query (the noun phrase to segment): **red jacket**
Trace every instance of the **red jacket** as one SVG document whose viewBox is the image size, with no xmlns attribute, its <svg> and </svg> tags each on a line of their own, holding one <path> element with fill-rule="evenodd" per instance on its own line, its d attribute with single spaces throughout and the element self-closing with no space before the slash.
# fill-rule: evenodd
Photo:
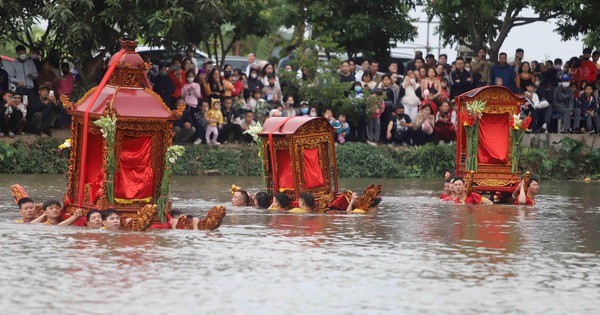
<svg viewBox="0 0 600 315">
<path fill-rule="evenodd" d="M 592 84 L 597 78 L 598 73 L 598 69 L 596 65 L 592 61 L 588 60 L 582 60 L 580 65 L 576 70 L 575 68 L 574 78 L 580 87 L 581 86 L 581 82 L 585 80 L 588 84 Z"/>
</svg>

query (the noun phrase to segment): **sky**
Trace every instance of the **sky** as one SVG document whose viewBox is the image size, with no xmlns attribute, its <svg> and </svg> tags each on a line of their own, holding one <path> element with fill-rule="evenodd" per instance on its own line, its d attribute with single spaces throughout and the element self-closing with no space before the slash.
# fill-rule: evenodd
<svg viewBox="0 0 600 315">
<path fill-rule="evenodd" d="M 559 35 L 553 31 L 557 27 L 555 22 L 538 22 L 523 26 L 516 27 L 511 30 L 504 42 L 501 51 L 507 52 L 509 60 L 513 59 L 516 48 L 523 48 L 525 52 L 525 60 L 530 61 L 535 60 L 540 61 L 550 59 L 561 58 L 566 61 L 571 57 L 580 55 L 583 48 L 583 43 L 580 37 L 578 40 L 562 41 Z M 414 55 L 415 48 L 411 48 L 417 45 L 425 47 L 427 40 L 427 23 L 414 23 L 418 28 L 418 37 L 411 43 L 398 43 L 399 47 L 410 47 L 407 49 L 401 49 L 400 52 Z M 430 46 L 437 47 L 430 52 L 437 56 L 438 37 L 435 33 L 436 24 L 432 23 L 430 26 Z M 452 47 L 445 47 L 441 49 L 441 53 L 446 53 L 451 61 L 457 56 L 456 45 Z M 416 12 L 412 10 L 411 17 L 426 21 L 426 14 L 421 11 Z M 522 12 L 526 16 L 531 16 L 534 12 L 528 8 Z M 417 7 L 418 11 L 423 7 Z M 425 51 L 424 47 L 420 50 Z"/>
</svg>

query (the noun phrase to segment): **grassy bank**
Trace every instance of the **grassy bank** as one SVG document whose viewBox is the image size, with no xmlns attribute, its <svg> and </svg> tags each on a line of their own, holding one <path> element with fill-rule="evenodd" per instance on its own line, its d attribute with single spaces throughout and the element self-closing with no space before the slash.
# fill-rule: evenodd
<svg viewBox="0 0 600 315">
<path fill-rule="evenodd" d="M 354 178 L 439 178 L 445 171 L 454 169 L 454 145 L 441 146 L 430 144 L 425 146 L 408 148 L 381 146 L 374 147 L 360 142 L 337 146 L 336 152 L 339 173 L 340 177 Z M 600 150 L 596 149 L 592 150 L 580 143 L 566 137 L 557 149 L 525 148 L 522 157 L 522 166 L 542 179 L 580 179 L 586 177 L 600 179 Z M 238 145 L 217 147 L 197 146 L 187 146 L 185 154 L 174 167 L 174 174 L 179 175 L 195 175 L 200 174 L 242 176 L 259 176 L 260 161 L 257 156 L 256 146 Z M 39 138 L 32 142 L 0 143 L 0 173 L 43 173 L 56 174 L 63 173 L 66 168 L 66 152 L 59 154 L 57 149 L 60 141 L 53 138 Z"/>
</svg>

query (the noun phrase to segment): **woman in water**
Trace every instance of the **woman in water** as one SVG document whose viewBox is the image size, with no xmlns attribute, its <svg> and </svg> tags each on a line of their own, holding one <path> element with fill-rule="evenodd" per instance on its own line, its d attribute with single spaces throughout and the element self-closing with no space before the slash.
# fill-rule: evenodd
<svg viewBox="0 0 600 315">
<path fill-rule="evenodd" d="M 298 201 L 298 208 L 294 208 L 290 210 L 289 211 L 289 212 L 294 213 L 303 213 L 312 212 L 315 206 L 315 201 L 313 196 L 308 192 L 304 192 L 300 194 Z"/>
<path fill-rule="evenodd" d="M 521 181 L 518 187 L 513 194 L 513 198 L 515 199 L 514 204 L 517 205 L 534 205 L 536 204 L 535 200 L 535 196 L 539 193 L 539 184 L 537 179 L 531 177 L 529 184 L 529 188 L 525 189 L 524 181 Z"/>
</svg>

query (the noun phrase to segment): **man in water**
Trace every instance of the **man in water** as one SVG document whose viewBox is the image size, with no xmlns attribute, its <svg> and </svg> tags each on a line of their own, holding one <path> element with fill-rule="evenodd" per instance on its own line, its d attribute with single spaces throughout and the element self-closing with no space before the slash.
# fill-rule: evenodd
<svg viewBox="0 0 600 315">
<path fill-rule="evenodd" d="M 269 206 L 269 197 L 267 193 L 263 192 L 258 192 L 253 196 L 255 208 L 256 207 L 260 209 L 267 209 Z"/>
<path fill-rule="evenodd" d="M 315 206 L 315 201 L 313 195 L 308 192 L 304 192 L 300 194 L 298 201 L 298 208 L 294 208 L 290 210 L 289 211 L 289 212 L 294 213 L 303 213 L 312 212 Z"/>
<path fill-rule="evenodd" d="M 118 211 L 114 209 L 111 208 L 106 210 L 102 212 L 102 230 L 116 231 L 120 230 L 120 215 Z"/>
<path fill-rule="evenodd" d="M 44 211 L 43 215 L 30 222 L 33 223 L 42 223 L 46 225 L 68 226 L 73 224 L 76 220 L 82 216 L 82 209 L 77 209 L 74 214 L 67 219 L 60 222 L 61 210 L 61 205 L 59 201 L 55 200 L 49 200 L 44 203 L 42 207 Z"/>
<path fill-rule="evenodd" d="M 485 204 L 489 205 L 494 203 L 492 201 L 474 192 L 468 194 L 466 193 L 464 183 L 465 185 L 464 179 L 460 177 L 456 177 L 454 181 L 454 188 L 456 196 L 454 202 L 458 204 Z"/>
<path fill-rule="evenodd" d="M 268 210 L 279 211 L 284 211 L 288 209 L 291 201 L 289 197 L 284 193 L 278 193 L 274 196 L 273 201 L 271 205 L 268 209 Z"/>
<path fill-rule="evenodd" d="M 91 209 L 86 215 L 86 220 L 87 228 L 90 229 L 98 229 L 102 227 L 102 216 L 100 211 L 95 209 Z"/>
<path fill-rule="evenodd" d="M 232 205 L 240 207 L 249 206 L 250 197 L 249 196 L 247 192 L 243 190 L 240 190 L 235 192 L 232 196 Z"/>
<path fill-rule="evenodd" d="M 370 204 L 368 209 L 362 209 L 354 208 L 354 205 L 359 196 L 358 197 L 358 193 L 352 193 L 348 206 L 346 210 L 347 212 L 351 212 L 360 213 L 369 212 L 377 210 L 378 206 L 381 201 L 381 197 L 378 196 L 372 199 L 371 204 Z"/>
<path fill-rule="evenodd" d="M 21 219 L 18 219 L 13 222 L 21 224 L 25 223 L 29 223 L 35 219 L 36 219 L 36 214 L 34 201 L 31 198 L 27 197 L 23 197 L 25 198 L 21 198 L 18 202 L 19 212 Z"/>
<path fill-rule="evenodd" d="M 539 191 L 539 183 L 537 179 L 531 177 L 529 184 L 529 186 L 526 190 L 524 187 L 524 181 L 521 182 L 513 194 L 513 198 L 515 199 L 514 205 L 535 205 L 535 197 Z"/>
</svg>

